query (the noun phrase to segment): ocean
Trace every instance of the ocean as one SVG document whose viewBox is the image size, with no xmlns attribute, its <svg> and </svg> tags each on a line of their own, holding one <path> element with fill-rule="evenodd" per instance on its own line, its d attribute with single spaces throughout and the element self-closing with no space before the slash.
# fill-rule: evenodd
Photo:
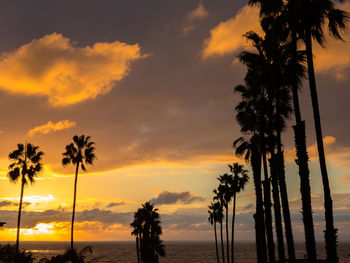
<svg viewBox="0 0 350 263">
<path fill-rule="evenodd" d="M 207 241 L 171 241 L 165 242 L 167 257 L 159 259 L 161 263 L 216 263 L 215 243 Z M 109 263 L 137 263 L 135 248 L 135 242 L 75 242 L 76 246 L 78 250 L 87 246 L 92 246 L 93 252 L 87 259 L 96 259 L 92 262 Z M 22 241 L 20 247 L 24 249 L 32 251 L 36 259 L 49 258 L 54 255 L 61 253 L 69 246 L 69 242 L 29 242 Z M 235 249 L 235 262 L 254 263 L 256 262 L 255 246 L 253 242 L 237 242 Z M 339 258 L 341 263 L 350 262 L 350 242 L 340 242 L 338 249 Z M 296 250 L 297 258 L 303 258 L 305 254 L 303 242 L 296 242 Z M 325 256 L 323 244 L 319 243 L 317 246 L 319 257 L 324 258 Z M 1 245 L 5 242 L 0 242 Z"/>
</svg>

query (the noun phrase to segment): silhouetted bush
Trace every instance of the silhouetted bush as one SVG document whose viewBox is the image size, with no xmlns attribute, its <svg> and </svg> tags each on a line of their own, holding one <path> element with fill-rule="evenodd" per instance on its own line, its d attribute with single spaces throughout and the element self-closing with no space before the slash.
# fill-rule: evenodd
<svg viewBox="0 0 350 263">
<path fill-rule="evenodd" d="M 0 245 L 0 263 L 11 263 L 15 262 L 16 252 L 16 247 L 15 245 L 7 244 L 5 245 Z M 17 257 L 17 262 L 20 263 L 30 263 L 34 262 L 33 254 L 31 252 L 24 250 L 19 250 Z"/>
</svg>

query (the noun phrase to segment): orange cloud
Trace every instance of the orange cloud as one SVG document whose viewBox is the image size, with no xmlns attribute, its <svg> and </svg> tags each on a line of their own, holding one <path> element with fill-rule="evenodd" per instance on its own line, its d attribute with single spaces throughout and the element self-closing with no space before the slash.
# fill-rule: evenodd
<svg viewBox="0 0 350 263">
<path fill-rule="evenodd" d="M 40 133 L 41 134 L 48 134 L 52 133 L 56 131 L 64 130 L 65 129 L 69 129 L 76 126 L 76 122 L 67 120 L 62 120 L 64 121 L 59 121 L 56 123 L 50 121 L 43 125 L 37 126 L 32 129 L 28 131 L 28 136 L 32 137 L 36 134 Z"/>
<path fill-rule="evenodd" d="M 246 45 L 246 41 L 243 36 L 247 32 L 251 30 L 258 32 L 260 32 L 259 17 L 259 11 L 258 7 L 252 7 L 246 6 L 239 10 L 235 17 L 223 22 L 222 22 L 211 30 L 210 31 L 210 37 L 205 40 L 204 44 L 204 48 L 202 53 L 202 57 L 206 58 L 214 56 L 221 56 L 231 54 L 235 52 Z"/>
<path fill-rule="evenodd" d="M 200 20 L 206 18 L 208 16 L 208 12 L 200 1 L 198 7 L 188 14 L 187 18 L 189 21 Z"/>
<path fill-rule="evenodd" d="M 314 160 L 318 158 L 318 156 L 317 143 L 314 144 L 308 147 L 307 148 L 308 153 L 309 157 L 310 160 Z M 296 158 L 296 151 L 294 147 L 293 149 L 285 151 L 285 160 L 288 161 L 294 161 Z M 335 137 L 331 136 L 327 136 L 323 138 L 323 142 L 325 147 L 330 146 L 335 143 L 336 139 Z M 326 149 L 327 151 L 327 148 Z"/>
<path fill-rule="evenodd" d="M 184 34 L 186 34 L 194 30 L 196 27 L 195 23 L 198 21 L 205 19 L 208 15 L 209 14 L 202 3 L 202 1 L 200 1 L 197 8 L 193 10 L 186 16 L 185 20 L 186 20 L 184 28 Z"/>
<path fill-rule="evenodd" d="M 91 46 L 80 47 L 74 42 L 60 34 L 54 33 L 32 41 L 9 53 L 2 54 L 0 58 L 0 88 L 11 93 L 20 94 L 41 96 L 48 97 L 49 103 L 53 106 L 64 106 L 74 104 L 89 99 L 94 99 L 97 95 L 109 92 L 114 84 L 121 80 L 129 73 L 132 62 L 144 57 L 141 53 L 140 48 L 138 44 L 130 45 L 116 41 L 111 43 L 103 42 L 96 43 Z"/>
<path fill-rule="evenodd" d="M 243 36 L 248 31 L 252 30 L 258 33 L 262 33 L 259 23 L 259 11 L 258 7 L 253 7 L 245 6 L 232 18 L 219 24 L 210 31 L 210 37 L 205 40 L 202 55 L 204 59 L 215 56 L 222 56 L 232 54 L 242 48 L 246 47 L 247 43 Z M 347 31 L 342 34 L 345 41 L 340 41 L 329 36 L 326 43 L 328 47 L 324 48 L 316 44 L 314 45 L 315 63 L 315 68 L 317 72 L 324 73 L 332 73 L 337 79 L 345 79 L 344 69 L 350 65 L 350 32 Z M 350 12 L 350 2 L 346 2 L 338 5 L 338 8 Z M 324 31 L 328 32 L 327 27 Z"/>
<path fill-rule="evenodd" d="M 350 34 L 349 30 L 342 34 L 344 41 L 340 41 L 331 37 L 327 37 L 326 48 L 323 48 L 316 44 L 314 49 L 315 56 L 315 67 L 316 71 L 323 73 L 330 73 L 334 75 L 338 79 L 344 79 L 345 77 L 344 69 L 350 65 Z M 346 11 L 350 12 L 350 2 L 346 2 L 337 6 L 337 7 Z M 327 31 L 327 27 L 325 30 Z"/>
</svg>

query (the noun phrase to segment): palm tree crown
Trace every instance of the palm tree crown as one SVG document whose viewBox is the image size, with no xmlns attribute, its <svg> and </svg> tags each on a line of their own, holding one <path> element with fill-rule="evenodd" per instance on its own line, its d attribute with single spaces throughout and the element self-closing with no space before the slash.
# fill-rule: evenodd
<svg viewBox="0 0 350 263">
<path fill-rule="evenodd" d="M 96 156 L 94 152 L 95 151 L 94 142 L 90 141 L 90 136 L 87 136 L 83 135 L 79 136 L 75 135 L 73 138 L 73 143 L 68 144 L 66 147 L 66 151 L 62 154 L 64 157 L 62 161 L 63 166 L 66 166 L 71 163 L 74 165 L 79 165 L 79 163 L 83 171 L 87 170 L 86 169 L 84 165 L 84 161 L 86 165 L 87 164 L 92 165 L 94 161 L 96 158 Z"/>
<path fill-rule="evenodd" d="M 8 176 L 10 181 L 16 183 L 21 177 L 23 185 L 27 185 L 29 181 L 31 184 L 34 183 L 36 175 L 42 170 L 42 165 L 40 162 L 44 154 L 42 151 L 38 151 L 39 147 L 29 143 L 25 145 L 21 144 L 17 144 L 17 149 L 13 151 L 9 154 L 9 159 L 13 162 L 9 165 L 9 169 Z"/>
</svg>

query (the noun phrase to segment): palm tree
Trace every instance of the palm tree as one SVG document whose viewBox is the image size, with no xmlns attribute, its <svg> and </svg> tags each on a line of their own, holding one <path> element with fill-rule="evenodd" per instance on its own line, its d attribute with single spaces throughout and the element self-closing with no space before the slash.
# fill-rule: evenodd
<svg viewBox="0 0 350 263">
<path fill-rule="evenodd" d="M 135 228 L 131 235 L 136 235 L 137 238 L 140 237 L 140 249 L 141 253 L 140 262 L 149 263 L 159 263 L 159 256 L 165 257 L 165 251 L 164 246 L 160 237 L 162 233 L 161 223 L 159 219 L 161 217 L 152 203 L 147 202 L 143 204 L 141 209 L 140 207 L 134 215 L 134 220 L 130 225 Z"/>
<path fill-rule="evenodd" d="M 231 262 L 234 263 L 234 226 L 235 222 L 236 202 L 236 194 L 244 190 L 246 183 L 248 183 L 249 179 L 248 175 L 248 171 L 244 169 L 244 166 L 237 163 L 232 164 L 234 165 L 229 165 L 230 170 L 233 175 L 233 180 L 232 180 L 230 185 L 231 191 L 233 194 L 233 205 L 232 222 L 232 226 L 231 247 Z"/>
<path fill-rule="evenodd" d="M 79 167 L 84 171 L 86 171 L 85 165 L 92 165 L 96 158 L 95 152 L 95 143 L 90 140 L 90 136 L 83 135 L 79 136 L 75 135 L 73 138 L 73 142 L 65 146 L 66 151 L 63 153 L 62 166 L 66 166 L 71 163 L 76 166 L 75 175 L 74 191 L 73 204 L 72 220 L 71 229 L 71 252 L 74 248 L 73 242 L 74 224 L 76 203 L 76 199 L 77 183 Z"/>
<path fill-rule="evenodd" d="M 222 258 L 222 262 L 225 263 L 225 248 L 223 233 L 222 228 L 222 224 L 224 217 L 224 210 L 225 204 L 224 191 L 221 189 L 219 189 L 220 188 L 222 188 L 222 184 L 221 187 L 219 186 L 218 189 L 216 189 L 214 189 L 213 193 L 215 194 L 213 200 L 217 202 L 219 205 L 217 209 L 218 215 L 217 213 L 218 219 L 218 221 L 220 225 L 220 232 L 221 246 Z"/>
<path fill-rule="evenodd" d="M 284 162 L 281 138 L 281 133 L 285 127 L 285 120 L 289 118 L 292 109 L 290 105 L 290 88 L 292 81 L 290 75 L 290 69 L 294 68 L 295 76 L 298 82 L 304 75 L 305 70 L 302 64 L 304 57 L 303 53 L 297 53 L 296 57 L 292 57 L 291 44 L 280 41 L 280 36 L 285 36 L 286 32 L 279 32 L 285 30 L 275 26 L 281 18 L 273 16 L 266 16 L 261 21 L 261 25 L 265 33 L 264 39 L 253 32 L 247 32 L 246 37 L 250 40 L 258 53 L 242 52 L 239 57 L 242 62 L 247 65 L 248 70 L 246 80 L 249 86 L 258 85 L 262 85 L 267 94 L 266 103 L 268 106 L 267 112 L 268 126 L 267 132 L 269 145 L 268 145 L 271 156 L 271 172 L 275 209 L 279 210 L 279 204 L 275 202 L 279 199 L 279 187 L 281 192 L 281 197 L 288 249 L 289 261 L 295 261 L 295 252 L 293 235 L 292 231 L 284 166 Z M 283 233 L 276 226 L 278 240 L 280 260 L 284 258 Z M 268 5 L 263 7 L 271 10 L 271 6 Z M 262 107 L 256 111 L 267 110 Z M 296 63 L 291 67 L 292 59 Z M 264 153 L 264 145 L 262 142 L 262 149 Z M 276 223 L 281 220 L 277 219 Z M 271 0 L 268 4 L 272 4 Z M 242 119 L 243 123 L 246 120 Z M 265 178 L 265 185 L 267 180 Z M 240 92 L 246 92 L 241 90 Z"/>
<path fill-rule="evenodd" d="M 137 262 L 139 263 L 141 262 L 140 253 L 140 238 L 139 238 L 141 234 L 142 222 L 140 221 L 140 217 L 139 215 L 135 215 L 134 217 L 134 221 L 129 225 L 134 228 L 134 229 L 131 234 L 136 236 L 136 246 L 137 258 Z"/>
<path fill-rule="evenodd" d="M 21 179 L 21 190 L 19 207 L 18 214 L 17 228 L 16 247 L 16 255 L 18 255 L 19 249 L 20 224 L 21 220 L 21 212 L 22 208 L 24 187 L 29 183 L 33 184 L 35 182 L 35 178 L 42 169 L 41 159 L 44 154 L 42 151 L 39 151 L 39 146 L 35 146 L 29 143 L 24 144 L 26 145 L 20 144 L 17 145 L 17 149 L 9 153 L 9 159 L 13 162 L 9 165 L 9 169 L 8 176 L 10 181 L 14 183 Z"/>
<path fill-rule="evenodd" d="M 225 173 L 218 178 L 220 184 L 218 188 L 219 193 L 223 196 L 226 215 L 226 225 L 225 223 L 226 229 L 226 243 L 227 259 L 227 263 L 231 262 L 230 261 L 229 246 L 229 229 L 228 231 L 229 223 L 228 217 L 229 211 L 228 206 L 232 199 L 233 195 L 232 190 L 231 192 L 230 184 L 233 180 L 233 176 Z"/>
<path fill-rule="evenodd" d="M 334 228 L 333 207 L 327 169 L 324 149 L 321 123 L 315 75 L 314 69 L 312 43 L 312 39 L 315 39 L 320 45 L 324 46 L 325 41 L 324 28 L 325 23 L 328 22 L 328 27 L 331 34 L 337 39 L 342 39 L 340 32 L 346 28 L 346 21 L 349 17 L 348 13 L 340 9 L 336 9 L 333 2 L 329 0 L 316 1 L 314 0 L 307 0 L 303 2 L 302 9 L 299 9 L 302 15 L 300 20 L 304 30 L 301 32 L 301 36 L 305 44 L 306 49 L 308 72 L 309 85 L 311 97 L 318 150 L 319 160 L 323 185 L 324 195 L 325 216 L 326 222 L 325 239 L 328 262 L 338 262 L 337 249 L 337 229 Z"/>
<path fill-rule="evenodd" d="M 271 196 L 270 181 L 268 173 L 266 157 L 267 153 L 267 147 L 268 137 L 266 137 L 268 130 L 270 117 L 268 115 L 268 101 L 265 86 L 263 85 L 266 74 L 263 70 L 269 67 L 264 65 L 265 61 L 255 54 L 248 52 L 242 52 L 239 56 L 240 61 L 248 66 L 248 71 L 245 79 L 247 86 L 238 85 L 235 89 L 235 92 L 239 92 L 243 99 L 236 107 L 237 114 L 236 118 L 241 127 L 241 132 L 244 133 L 255 131 L 259 139 L 259 149 L 263 165 L 264 180 L 263 183 L 265 215 L 265 221 L 267 240 L 268 253 L 270 262 L 275 262 L 275 258 L 272 223 L 271 200 Z M 246 36 L 249 38 L 251 37 L 248 33 Z M 253 71 L 251 67 L 254 67 Z"/>
<path fill-rule="evenodd" d="M 298 90 L 301 83 L 301 79 L 305 77 L 305 66 L 304 68 L 305 55 L 305 51 L 298 51 L 297 45 L 300 38 L 297 33 L 300 26 L 300 19 L 298 19 L 300 11 L 303 7 L 303 2 L 296 0 L 288 0 L 284 5 L 282 1 L 258 0 L 251 0 L 249 4 L 260 4 L 261 16 L 264 18 L 273 16 L 275 21 L 273 27 L 272 32 L 278 32 L 274 37 L 278 37 L 280 42 L 285 44 L 290 45 L 289 51 L 289 62 L 286 66 L 285 74 L 285 78 L 291 87 L 293 102 L 293 106 L 296 123 L 293 127 L 295 139 L 295 143 L 297 158 L 296 162 L 299 168 L 300 186 L 300 190 L 302 202 L 302 216 L 303 218 L 306 246 L 309 262 L 316 262 L 316 246 L 313 221 L 311 199 L 311 191 L 309 175 L 310 175 L 308 164 L 308 156 L 306 144 L 305 126 L 305 122 L 302 120 L 298 94 Z M 287 30 L 289 33 L 285 34 Z"/>
<path fill-rule="evenodd" d="M 254 216 L 255 224 L 256 243 L 256 247 L 257 257 L 258 263 L 263 263 L 267 262 L 266 240 L 265 237 L 265 225 L 263 203 L 262 191 L 261 176 L 261 155 L 258 148 L 259 142 L 258 135 L 253 132 L 248 139 L 244 137 L 241 137 L 234 141 L 233 146 L 236 149 L 235 152 L 237 156 L 244 157 L 245 161 L 251 165 L 253 173 L 253 179 L 255 188 L 256 204 L 256 212 Z"/>
<path fill-rule="evenodd" d="M 217 201 L 216 203 L 211 203 L 209 207 L 208 205 L 209 210 L 208 211 L 209 215 L 208 220 L 210 223 L 214 228 L 215 243 L 216 253 L 217 263 L 219 263 L 220 262 L 219 257 L 218 245 L 217 238 L 217 234 L 216 225 L 218 221 L 218 212 L 220 205 Z"/>
<path fill-rule="evenodd" d="M 263 71 L 270 66 L 256 54 L 248 52 L 243 52 L 238 56 L 242 62 L 248 66 L 248 72 L 245 79 L 247 86 L 240 85 L 235 88 L 235 92 L 239 92 L 243 99 L 236 107 L 237 114 L 236 118 L 241 127 L 241 131 L 245 134 L 255 132 L 260 154 L 259 164 L 261 167 L 261 159 L 263 164 L 265 179 L 263 183 L 264 190 L 265 221 L 267 239 L 267 245 L 269 253 L 269 262 L 275 262 L 275 258 L 272 223 L 270 179 L 268 178 L 267 161 L 266 162 L 267 143 L 269 138 L 265 138 L 269 126 L 268 105 L 266 90 L 263 84 L 267 74 Z M 276 199 L 276 195 L 274 195 L 274 203 L 275 205 L 279 204 L 279 198 Z M 283 245 L 283 234 L 281 230 L 278 234 L 282 234 L 282 240 L 279 245 Z M 275 213 L 275 217 L 280 217 L 279 213 Z M 280 220 L 276 220 L 278 225 Z M 282 226 L 277 229 L 282 229 Z"/>
</svg>

